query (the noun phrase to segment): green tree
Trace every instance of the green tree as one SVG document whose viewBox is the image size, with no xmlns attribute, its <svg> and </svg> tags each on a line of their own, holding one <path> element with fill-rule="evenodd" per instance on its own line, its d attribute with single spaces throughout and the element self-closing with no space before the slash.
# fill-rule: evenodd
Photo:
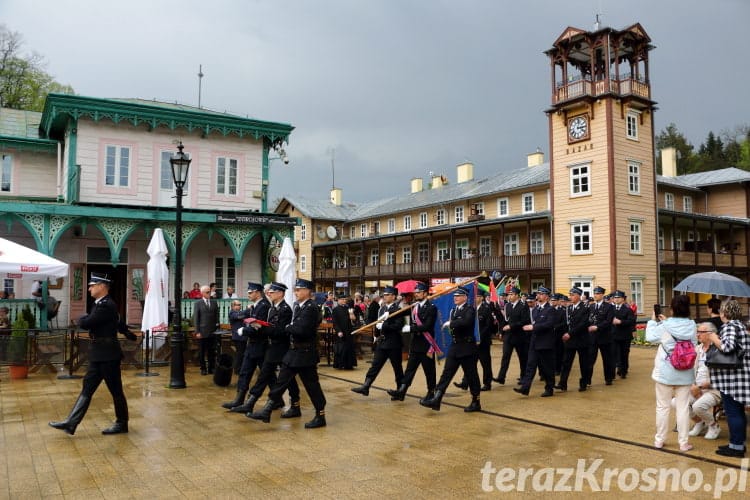
<svg viewBox="0 0 750 500">
<path fill-rule="evenodd" d="M 678 151 L 677 170 L 677 174 L 680 175 L 693 172 L 694 164 L 694 156 L 693 151 L 694 147 L 678 129 L 674 123 L 670 123 L 665 129 L 656 136 L 655 143 L 657 158 L 657 170 L 661 175 L 661 150 L 668 147 L 673 147 Z"/>
<path fill-rule="evenodd" d="M 22 53 L 23 39 L 21 33 L 10 31 L 4 24 L 0 24 L 0 107 L 38 111 L 42 110 L 47 95 L 52 92 L 73 94 L 74 90 L 71 86 L 58 83 L 45 70 L 44 57 L 34 52 L 27 54 Z"/>
</svg>

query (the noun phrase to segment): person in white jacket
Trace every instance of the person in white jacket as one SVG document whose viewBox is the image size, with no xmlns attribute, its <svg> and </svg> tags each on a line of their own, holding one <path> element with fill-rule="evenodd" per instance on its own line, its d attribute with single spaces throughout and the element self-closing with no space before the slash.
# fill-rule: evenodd
<svg viewBox="0 0 750 500">
<path fill-rule="evenodd" d="M 670 318 L 654 313 L 646 328 L 646 341 L 660 344 L 656 353 L 652 378 L 655 382 L 656 408 L 656 433 L 654 439 L 654 447 L 663 448 L 668 432 L 671 403 L 674 399 L 680 451 L 687 452 L 693 447 L 689 443 L 690 420 L 689 403 L 690 389 L 695 380 L 695 369 L 679 370 L 672 366 L 669 357 L 678 341 L 690 340 L 693 344 L 697 343 L 695 322 L 689 318 L 690 310 L 689 298 L 685 295 L 680 295 L 673 298 L 670 305 L 672 313 Z"/>
<path fill-rule="evenodd" d="M 690 408 L 691 418 L 695 424 L 689 434 L 691 436 L 699 436 L 705 431 L 705 438 L 710 440 L 718 438 L 721 429 L 714 417 L 713 408 L 721 403 L 721 395 L 719 391 L 712 387 L 708 368 L 705 363 L 706 353 L 711 344 L 710 335 L 718 332 L 713 322 L 698 323 L 697 336 L 699 342 L 695 367 L 696 377 L 695 383 L 691 387 Z"/>
</svg>

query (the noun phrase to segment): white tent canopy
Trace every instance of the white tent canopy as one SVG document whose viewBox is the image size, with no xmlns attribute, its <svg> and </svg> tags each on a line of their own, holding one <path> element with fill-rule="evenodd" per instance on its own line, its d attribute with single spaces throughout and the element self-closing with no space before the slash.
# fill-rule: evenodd
<svg viewBox="0 0 750 500">
<path fill-rule="evenodd" d="M 5 278 L 14 279 L 22 279 L 43 280 L 50 277 L 55 278 L 68 276 L 68 264 L 6 239 L 0 238 L 0 275 Z"/>
</svg>

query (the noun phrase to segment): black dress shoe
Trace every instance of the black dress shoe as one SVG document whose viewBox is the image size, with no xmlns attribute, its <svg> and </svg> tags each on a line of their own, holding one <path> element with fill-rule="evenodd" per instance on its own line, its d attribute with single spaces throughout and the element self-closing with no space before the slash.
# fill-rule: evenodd
<svg viewBox="0 0 750 500">
<path fill-rule="evenodd" d="M 554 392 L 550 390 L 545 390 L 541 395 L 541 397 L 550 397 L 554 395 Z"/>
<path fill-rule="evenodd" d="M 468 388 L 468 384 L 466 385 L 456 382 L 453 382 L 453 385 L 458 388 L 463 390 L 467 390 Z"/>
<path fill-rule="evenodd" d="M 494 378 L 493 376 L 492 380 L 497 383 L 501 385 L 504 385 L 505 383 L 505 379 L 501 378 Z"/>
<path fill-rule="evenodd" d="M 627 374 L 626 373 L 622 373 L 620 376 L 621 379 L 625 379 L 627 378 Z"/>
<path fill-rule="evenodd" d="M 587 388 L 586 386 L 583 386 L 579 387 L 578 391 L 580 392 L 584 392 L 588 389 Z"/>
<path fill-rule="evenodd" d="M 115 422 L 111 427 L 102 430 L 102 434 L 107 435 L 115 434 L 128 433 L 128 423 Z"/>
<path fill-rule="evenodd" d="M 207 370 L 203 369 L 201 369 L 201 375 L 204 376 L 208 374 Z"/>
<path fill-rule="evenodd" d="M 605 385 L 609 386 L 613 385 L 613 380 L 606 380 L 605 383 Z"/>
<path fill-rule="evenodd" d="M 529 394 L 529 389 L 524 388 L 520 387 L 516 387 L 512 389 L 514 390 L 513 391 L 523 395 L 528 396 Z"/>
<path fill-rule="evenodd" d="M 743 458 L 745 455 L 745 450 L 740 450 L 729 448 L 720 448 L 715 451 L 716 454 L 723 456 L 738 458 Z"/>
<path fill-rule="evenodd" d="M 566 386 L 556 385 L 555 384 L 554 388 L 562 392 L 566 392 L 567 391 L 567 387 Z"/>
<path fill-rule="evenodd" d="M 480 391 L 489 391 L 491 390 L 491 386 L 490 384 L 486 384 L 481 386 Z"/>
</svg>

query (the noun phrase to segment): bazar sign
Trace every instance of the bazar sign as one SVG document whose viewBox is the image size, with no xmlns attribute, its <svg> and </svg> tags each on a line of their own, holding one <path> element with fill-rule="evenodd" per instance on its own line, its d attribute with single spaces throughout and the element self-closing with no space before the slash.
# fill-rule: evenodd
<svg viewBox="0 0 750 500">
<path fill-rule="evenodd" d="M 216 223 L 240 224 L 259 225 L 282 225 L 293 226 L 297 224 L 297 219 L 278 215 L 252 214 L 216 214 Z"/>
</svg>

